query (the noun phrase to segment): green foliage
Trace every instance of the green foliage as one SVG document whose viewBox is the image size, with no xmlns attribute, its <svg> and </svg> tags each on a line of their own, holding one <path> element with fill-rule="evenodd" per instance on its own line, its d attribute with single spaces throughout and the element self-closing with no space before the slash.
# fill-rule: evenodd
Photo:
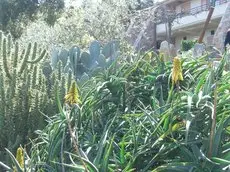
<svg viewBox="0 0 230 172">
<path fill-rule="evenodd" d="M 18 1 L 12 0 L 13 1 L 7 0 L 4 0 L 0 1 L 0 8 L 1 12 L 0 17 L 0 30 L 5 30 L 3 31 L 10 30 L 15 37 L 19 37 L 22 32 L 22 25 L 20 25 L 20 22 L 23 22 L 24 19 L 24 22 L 26 17 L 28 20 L 32 20 L 34 19 L 34 15 L 36 12 L 38 8 L 38 4 L 34 1 L 26 0 L 16 0 Z M 15 28 L 15 26 L 18 26 L 18 28 Z"/>
<path fill-rule="evenodd" d="M 62 64 L 70 62 L 75 63 L 83 56 L 78 47 L 72 47 L 68 53 L 69 59 L 62 58 L 67 54 L 67 50 L 63 50 L 58 56 L 59 60 L 53 60 L 52 64 L 56 64 L 56 68 L 52 68 L 49 62 L 43 64 L 43 73 L 48 77 L 47 81 L 56 89 L 51 89 L 49 94 L 54 96 L 59 113 L 53 116 L 46 114 L 47 124 L 44 129 L 37 131 L 38 137 L 31 141 L 32 146 L 25 158 L 26 160 L 25 167 L 28 171 L 33 169 L 37 171 L 41 170 L 58 171 L 100 171 L 104 172 L 111 171 L 200 171 L 215 172 L 227 170 L 229 163 L 229 140 L 230 136 L 229 127 L 230 95 L 230 81 L 229 72 L 225 71 L 228 53 L 222 58 L 219 66 L 212 66 L 211 62 L 207 61 L 208 54 L 202 57 L 194 59 L 187 55 L 181 58 L 182 64 L 183 80 L 176 84 L 171 84 L 172 63 L 163 61 L 160 57 L 152 52 L 147 52 L 146 54 L 133 56 L 127 62 L 125 57 L 120 57 L 107 67 L 97 73 L 83 83 L 78 82 L 81 104 L 66 105 L 62 100 L 64 83 L 68 83 L 69 89 L 71 78 L 71 73 L 68 78 L 64 77 Z M 94 64 L 94 60 L 100 57 L 102 53 L 106 57 L 105 51 L 95 42 L 90 47 L 89 53 L 84 53 L 84 57 L 92 59 L 87 65 L 89 67 Z M 8 152 L 15 166 L 14 157 Z M 0 163 L 5 168 L 9 169 L 12 165 L 7 166 Z M 56 83 L 63 79 L 62 85 Z"/>
<path fill-rule="evenodd" d="M 46 0 L 42 2 L 42 3 L 37 0 L 1 0 L 0 3 L 0 12 L 1 10 L 0 19 L 0 30 L 7 31 L 8 31 L 12 34 L 14 38 L 19 38 L 21 35 L 25 26 L 27 25 L 29 21 L 33 21 L 38 18 L 37 17 L 38 12 L 41 12 L 44 16 L 44 18 L 48 24 L 53 25 L 56 21 L 61 11 L 64 7 L 64 1 L 62 0 Z"/>
<path fill-rule="evenodd" d="M 182 40 L 181 45 L 181 51 L 187 51 L 194 47 L 194 46 L 197 42 L 197 40 L 193 41 L 195 40 Z"/>
<path fill-rule="evenodd" d="M 20 45 L 16 42 L 12 41 L 11 35 L 6 36 L 0 31 L 0 105 L 0 160 L 4 159 L 4 148 L 7 148 L 11 151 L 15 151 L 17 147 L 21 144 L 23 145 L 29 142 L 35 136 L 34 131 L 38 129 L 42 129 L 45 125 L 45 121 L 43 113 L 56 114 L 58 109 L 55 103 L 55 97 L 53 93 L 55 93 L 55 86 L 62 87 L 59 94 L 64 97 L 67 87 L 67 77 L 69 76 L 56 71 L 48 74 L 53 78 L 47 81 L 43 74 L 44 70 L 44 67 L 42 72 L 44 58 L 47 58 L 47 54 L 46 50 L 39 49 L 37 43 L 31 44 L 30 42 L 26 48 L 22 51 Z M 68 78 L 72 79 L 71 74 Z"/>
<path fill-rule="evenodd" d="M 44 23 L 43 16 L 35 21 L 30 23 L 28 27 L 26 27 L 20 39 L 20 44 L 26 44 L 35 40 L 41 45 L 44 45 L 47 50 L 52 51 L 54 47 L 59 46 L 67 49 L 73 45 L 78 45 L 82 49 L 88 49 L 89 44 L 94 40 L 98 40 L 100 42 L 104 44 L 112 40 L 119 40 L 123 46 L 127 47 L 126 35 L 126 31 L 128 26 L 126 26 L 130 14 L 129 5 L 135 2 L 128 0 L 130 1 L 117 1 L 103 2 L 105 1 L 94 3 L 96 2 L 90 2 L 88 7 L 83 8 L 79 7 L 71 8 L 66 8 L 60 16 L 52 27 L 45 22 Z"/>
<path fill-rule="evenodd" d="M 38 52 L 36 43 L 32 44 L 30 43 L 25 51 L 20 52 L 18 43 L 13 43 L 11 37 L 9 34 L 8 37 L 2 36 L 1 40 L 0 63 L 1 68 L 0 73 L 0 82 L 1 90 L 0 99 L 1 125 L 1 129 L 0 138 L 1 142 L 0 146 L 1 152 L 4 147 L 8 147 L 10 150 L 14 150 L 20 143 L 25 143 L 31 136 L 31 132 L 35 130 L 43 120 L 42 116 L 38 111 L 45 107 L 44 97 L 45 95 L 45 90 L 44 79 L 42 79 L 41 84 L 37 83 L 40 72 L 37 67 L 37 62 L 42 59 L 45 55 L 47 51 Z"/>
<path fill-rule="evenodd" d="M 46 1 L 41 4 L 41 10 L 44 15 L 45 16 L 43 16 L 45 20 L 49 25 L 53 26 L 57 20 L 61 15 L 61 12 L 64 8 L 64 0 L 44 0 Z"/>
<path fill-rule="evenodd" d="M 18 42 L 13 42 L 10 35 L 6 36 L 0 31 L 0 161 L 0 166 L 9 171 L 79 171 L 105 172 L 116 171 L 130 172 L 135 171 L 188 171 L 215 172 L 228 170 L 230 159 L 229 129 L 230 119 L 228 114 L 230 110 L 230 81 L 229 72 L 225 71 L 228 54 L 223 57 L 219 66 L 212 66 L 211 62 L 207 61 L 209 55 L 194 59 L 187 54 L 181 58 L 184 80 L 176 84 L 171 84 L 172 62 L 164 62 L 162 58 L 150 51 L 143 55 L 127 55 L 127 46 L 120 48 L 120 42 L 124 45 L 125 28 L 123 24 L 129 12 L 131 1 L 111 1 L 104 0 L 94 6 L 90 4 L 85 5 L 84 9 L 69 9 L 60 17 L 58 11 L 64 7 L 62 1 L 47 0 L 41 7 L 43 16 L 52 28 L 48 26 L 39 20 L 31 25 Z M 77 81 L 81 103 L 71 105 L 64 102 L 64 98 L 74 78 Z M 15 150 L 22 144 L 24 148 L 25 169 L 21 168 L 15 157 Z M 61 43 L 61 47 L 68 47 L 74 43 L 78 45 L 68 49 L 55 49 L 50 56 L 46 51 L 39 48 L 41 42 L 49 51 Z M 182 46 L 182 51 L 187 51 L 194 46 L 195 42 L 183 41 Z M 6 24 L 19 35 L 16 20 Z M 26 10 L 22 8 L 19 17 L 23 16 Z M 2 8 L 1 4 L 9 1 L 0 1 L 0 12 Z M 136 8 L 145 8 L 138 0 L 140 5 Z M 88 43 L 95 39 L 99 41 L 93 41 L 88 47 Z M 31 20 L 35 17 L 31 11 Z M 34 41 L 35 39 L 39 43 L 28 43 Z M 3 10 L 9 11 L 10 7 Z M 122 41 L 110 41 L 118 39 Z"/>
<path fill-rule="evenodd" d="M 51 123 L 47 127 L 45 131 L 41 131 L 39 136 L 40 140 L 48 140 L 49 135 L 46 131 L 50 131 L 52 126 L 57 126 L 56 132 L 61 132 L 58 141 L 51 142 L 42 144 L 41 142 L 35 143 L 34 155 L 40 155 L 34 162 L 34 165 L 41 156 L 46 159 L 40 161 L 48 165 L 57 171 L 63 168 L 67 170 L 74 167 L 80 171 L 84 171 L 85 166 L 90 171 L 187 171 L 191 170 L 200 171 L 221 171 L 227 168 L 228 164 L 228 147 L 229 133 L 227 129 L 229 125 L 229 118 L 227 114 L 230 107 L 227 102 L 229 101 L 229 96 L 224 94 L 229 91 L 229 86 L 230 80 L 229 75 L 222 75 L 226 57 L 222 60 L 221 65 L 216 69 L 210 68 L 203 68 L 209 63 L 204 56 L 195 61 L 190 58 L 185 58 L 182 65 L 184 78 L 184 81 L 180 83 L 179 88 L 173 88 L 170 82 L 166 84 L 165 79 L 171 81 L 170 75 L 171 69 L 171 64 L 166 64 L 160 60 L 157 56 L 151 55 L 151 62 L 145 60 L 145 58 L 137 58 L 130 64 L 124 62 L 119 68 L 112 66 L 107 70 L 96 76 L 80 87 L 82 99 L 82 105 L 79 107 L 72 107 L 71 111 L 61 111 L 66 115 L 56 115 Z M 77 133 L 75 137 L 80 153 L 75 153 L 73 145 L 68 145 L 70 137 L 66 131 L 70 131 L 66 126 L 70 123 L 73 131 Z M 45 149 L 47 153 L 54 150 L 64 150 L 60 157 L 58 151 L 52 155 L 52 159 L 48 160 L 42 150 L 49 145 L 55 146 L 55 149 Z M 216 109 L 216 130 L 213 140 L 210 140 L 210 133 L 214 109 Z M 164 121 L 169 118 L 167 130 L 164 130 Z M 214 89 L 218 89 L 218 93 L 217 97 L 214 96 Z M 214 144 L 209 156 L 210 147 L 210 143 Z M 172 96 L 167 102 L 168 96 Z M 69 116 L 69 120 L 64 118 Z M 65 164 L 71 164 L 69 167 Z M 216 84 L 216 88 L 212 86 Z M 214 101 L 217 101 L 216 106 Z"/>
<path fill-rule="evenodd" d="M 91 76 L 95 75 L 95 72 L 99 72 L 101 69 L 105 69 L 107 68 L 118 58 L 119 52 L 118 53 L 119 43 L 116 41 L 112 41 L 108 43 L 103 47 L 101 47 L 101 45 L 98 41 L 94 41 L 90 44 L 89 48 L 89 52 L 84 52 L 86 51 L 81 52 L 80 48 L 76 46 L 74 46 L 68 51 L 64 49 L 60 50 L 61 51 L 55 50 L 53 52 L 51 58 L 51 66 L 49 67 L 50 71 L 46 71 L 49 73 L 54 69 L 58 67 L 58 63 L 61 62 L 62 66 L 62 71 L 66 73 L 70 72 L 71 70 L 76 79 L 85 80 Z M 48 73 L 44 75 L 48 76 Z M 47 66 L 44 67 L 47 68 Z"/>
</svg>

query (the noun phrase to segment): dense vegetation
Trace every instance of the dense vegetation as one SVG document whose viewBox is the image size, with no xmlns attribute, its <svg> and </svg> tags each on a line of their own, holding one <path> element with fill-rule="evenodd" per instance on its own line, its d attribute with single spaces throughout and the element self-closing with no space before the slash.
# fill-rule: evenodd
<svg viewBox="0 0 230 172">
<path fill-rule="evenodd" d="M 119 171 L 129 172 L 133 171 L 174 172 L 198 171 L 203 172 L 218 172 L 229 170 L 230 158 L 230 130 L 229 126 L 230 98 L 229 51 L 223 54 L 218 65 L 213 62 L 213 55 L 206 51 L 203 56 L 194 58 L 192 52 L 194 42 L 182 42 L 182 54 L 170 61 L 164 61 L 164 54 L 157 54 L 153 51 L 135 53 L 124 39 L 125 30 L 126 26 L 122 24 L 129 13 L 136 9 L 144 8 L 151 5 L 151 1 L 137 1 L 136 6 L 129 2 L 104 1 L 96 7 L 85 3 L 81 9 L 69 9 L 60 13 L 51 27 L 44 22 L 44 18 L 48 13 L 42 13 L 42 18 L 37 18 L 24 29 L 19 39 L 15 39 L 15 35 L 5 34 L 13 30 L 1 28 L 5 31 L 0 33 L 0 171 L 34 172 L 39 171 L 57 172 L 82 171 L 98 172 Z M 25 9 L 18 15 L 11 13 L 10 20 L 15 24 L 19 17 L 24 15 L 29 16 L 30 6 L 26 5 Z M 12 8 L 26 1 L 18 1 L 17 5 L 12 3 Z M 38 17 L 37 7 L 33 14 Z M 28 1 L 28 3 L 39 3 L 36 1 Z M 5 4 L 12 1 L 4 0 Z M 47 0 L 42 3 L 53 2 Z M 10 23 L 3 23 L 5 27 Z"/>
<path fill-rule="evenodd" d="M 164 62 L 162 58 L 152 52 L 141 55 L 134 55 L 128 58 L 122 55 L 112 61 L 108 67 L 103 68 L 99 66 L 91 68 L 83 64 L 83 58 L 77 61 L 93 73 L 87 75 L 87 79 L 77 79 L 77 84 L 72 79 L 72 84 L 65 84 L 65 78 L 69 75 L 62 72 L 62 68 L 53 68 L 54 72 L 52 76 L 60 79 L 44 79 L 49 69 L 47 62 L 41 62 L 45 55 L 45 51 L 39 51 L 40 56 L 35 57 L 38 45 L 34 44 L 32 53 L 29 52 L 33 45 L 29 44 L 27 50 L 20 57 L 16 54 L 19 50 L 17 42 L 9 44 L 3 35 L 1 46 L 2 59 L 1 84 L 1 117 L 7 122 L 2 124 L 1 149 L 8 147 L 7 151 L 12 160 L 13 164 L 5 167 L 9 169 L 13 167 L 22 172 L 23 168 L 30 171 L 145 171 L 190 171 L 221 171 L 229 165 L 229 139 L 228 122 L 230 78 L 225 68 L 229 54 L 225 55 L 216 69 L 208 58 L 208 54 L 197 59 L 193 59 L 189 53 L 185 53 L 181 58 L 174 58 L 174 63 Z M 90 54 L 98 57 L 103 55 L 103 49 L 96 50 L 99 43 L 95 42 L 91 44 Z M 25 162 L 20 162 L 20 156 L 16 159 L 9 150 L 15 152 L 20 143 L 22 147 L 18 149 Z M 11 58 L 13 69 L 6 68 L 9 62 L 5 62 L 7 53 L 13 54 Z M 37 137 L 29 142 L 32 137 L 27 131 L 33 132 L 36 128 Z M 64 57 L 57 62 L 61 67 L 64 58 L 71 59 L 71 55 Z M 14 52 L 5 47 L 15 46 Z M 2 140 L 10 142 L 3 145 Z M 36 72 L 43 68 L 43 73 Z M 87 52 L 81 52 L 82 57 Z M 23 60 L 17 60 L 13 58 L 20 58 Z M 30 69 L 34 73 L 28 73 Z M 52 106 L 55 110 L 49 110 Z M 50 93 L 45 92 L 50 89 Z"/>
</svg>

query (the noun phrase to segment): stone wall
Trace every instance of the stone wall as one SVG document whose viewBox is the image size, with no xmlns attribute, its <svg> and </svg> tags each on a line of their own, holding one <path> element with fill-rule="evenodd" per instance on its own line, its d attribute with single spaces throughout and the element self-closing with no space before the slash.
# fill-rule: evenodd
<svg viewBox="0 0 230 172">
<path fill-rule="evenodd" d="M 213 44 L 214 46 L 222 51 L 223 51 L 224 47 L 224 42 L 227 31 L 230 27 L 230 3 L 229 1 L 228 6 L 224 15 L 221 20 L 219 25 L 214 36 L 213 40 Z"/>
</svg>

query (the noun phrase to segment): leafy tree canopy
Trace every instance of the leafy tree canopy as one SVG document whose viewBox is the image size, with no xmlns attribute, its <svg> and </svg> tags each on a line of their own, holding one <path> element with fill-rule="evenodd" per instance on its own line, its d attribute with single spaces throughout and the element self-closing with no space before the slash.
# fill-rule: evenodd
<svg viewBox="0 0 230 172">
<path fill-rule="evenodd" d="M 43 14 L 45 21 L 52 26 L 58 17 L 58 15 L 64 7 L 64 0 L 1 0 L 0 3 L 0 28 L 1 30 L 6 31 L 6 30 L 10 31 L 15 38 L 17 38 L 21 35 L 23 28 L 23 26 L 27 24 L 29 22 L 27 21 L 35 20 L 39 11 Z"/>
</svg>

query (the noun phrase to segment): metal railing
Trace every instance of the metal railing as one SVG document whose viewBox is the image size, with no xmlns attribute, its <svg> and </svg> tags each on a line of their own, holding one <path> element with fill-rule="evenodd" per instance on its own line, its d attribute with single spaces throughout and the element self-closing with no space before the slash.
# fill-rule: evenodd
<svg viewBox="0 0 230 172">
<path fill-rule="evenodd" d="M 173 20 L 177 20 L 186 16 L 199 14 L 200 13 L 206 11 L 208 11 L 212 5 L 211 3 L 206 3 L 208 4 L 203 4 L 203 5 L 188 9 L 189 10 L 182 10 L 181 12 L 177 13 L 173 9 L 173 11 L 168 10 L 170 11 L 170 18 L 173 18 Z M 159 15 L 155 20 L 156 23 L 159 24 L 165 23 L 165 21 L 164 14 L 159 17 Z M 215 2 L 215 6 L 218 6 L 224 4 L 228 2 L 230 2 L 230 0 L 218 0 Z"/>
<path fill-rule="evenodd" d="M 220 0 L 216 1 L 215 5 L 219 5 L 229 2 L 229 0 Z"/>
<path fill-rule="evenodd" d="M 181 12 L 176 14 L 177 18 L 181 18 L 185 16 L 192 15 L 194 15 L 200 13 L 204 11 L 208 11 L 209 9 L 209 8 L 213 5 L 209 3 L 207 4 L 203 4 L 203 5 L 192 8 L 188 9 L 190 10 L 181 11 Z M 215 6 L 221 5 L 226 3 L 230 1 L 230 0 L 218 0 L 217 2 L 216 0 Z"/>
</svg>

